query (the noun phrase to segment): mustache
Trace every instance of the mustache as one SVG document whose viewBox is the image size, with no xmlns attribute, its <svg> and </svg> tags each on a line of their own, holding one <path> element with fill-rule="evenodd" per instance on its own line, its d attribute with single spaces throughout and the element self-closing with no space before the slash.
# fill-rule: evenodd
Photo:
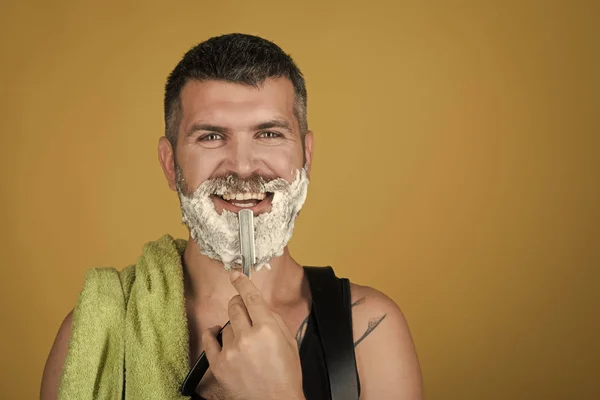
<svg viewBox="0 0 600 400">
<path fill-rule="evenodd" d="M 281 178 L 254 173 L 249 176 L 242 178 L 236 173 L 230 173 L 226 175 L 213 178 L 206 181 L 202 184 L 205 193 L 215 194 L 221 196 L 227 193 L 243 193 L 247 192 L 256 193 L 272 192 L 285 189 L 289 184 L 285 180 Z"/>
</svg>

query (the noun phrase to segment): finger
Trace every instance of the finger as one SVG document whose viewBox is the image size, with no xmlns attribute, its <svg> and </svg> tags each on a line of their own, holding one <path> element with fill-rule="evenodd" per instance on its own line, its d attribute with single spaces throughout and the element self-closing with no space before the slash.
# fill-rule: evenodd
<svg viewBox="0 0 600 400">
<path fill-rule="evenodd" d="M 234 340 L 235 335 L 234 332 L 233 328 L 231 324 L 228 325 L 224 327 L 222 334 L 222 341 L 223 345 L 222 348 L 224 348 L 229 347 Z"/>
<path fill-rule="evenodd" d="M 273 317 L 271 311 L 268 306 L 261 293 L 246 276 L 237 272 L 232 273 L 231 278 L 232 284 L 241 296 L 245 305 L 253 325 L 261 323 L 273 322 Z"/>
<path fill-rule="evenodd" d="M 229 301 L 228 311 L 231 324 L 234 334 L 238 335 L 252 326 L 251 320 L 245 305 L 240 295 L 236 295 Z"/>
<path fill-rule="evenodd" d="M 218 357 L 221 351 L 221 347 L 216 338 L 221 328 L 220 326 L 215 326 L 208 329 L 203 332 L 201 337 L 203 348 L 209 363 L 213 363 Z"/>
</svg>

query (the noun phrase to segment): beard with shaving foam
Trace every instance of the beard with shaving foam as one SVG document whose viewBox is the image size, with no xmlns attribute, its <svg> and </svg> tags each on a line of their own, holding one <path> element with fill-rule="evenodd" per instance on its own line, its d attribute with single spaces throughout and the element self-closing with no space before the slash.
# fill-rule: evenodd
<svg viewBox="0 0 600 400">
<path fill-rule="evenodd" d="M 281 178 L 268 180 L 259 176 L 254 176 L 248 179 L 241 179 L 235 175 L 208 180 L 202 183 L 193 193 L 189 194 L 180 168 L 176 163 L 177 189 L 181 206 L 183 223 L 188 227 L 191 236 L 199 246 L 201 253 L 223 264 L 226 270 L 241 266 L 242 260 L 239 233 L 239 220 L 236 213 L 224 209 L 220 215 L 216 210 L 211 196 L 243 192 L 273 193 L 271 204 L 271 210 L 254 217 L 254 237 L 256 259 L 255 270 L 259 271 L 263 267 L 270 269 L 269 261 L 273 258 L 281 256 L 292 234 L 296 218 L 306 199 L 308 182 L 306 167 L 297 170 L 294 181 L 290 183 Z"/>
</svg>

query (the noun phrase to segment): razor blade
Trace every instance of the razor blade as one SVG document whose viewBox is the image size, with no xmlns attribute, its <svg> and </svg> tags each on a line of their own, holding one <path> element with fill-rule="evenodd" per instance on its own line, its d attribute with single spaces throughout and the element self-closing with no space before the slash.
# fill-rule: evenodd
<svg viewBox="0 0 600 400">
<path fill-rule="evenodd" d="M 249 278 L 250 278 L 252 266 L 256 263 L 256 259 L 254 239 L 253 211 L 245 209 L 238 212 L 240 241 L 242 260 L 242 272 Z"/>
</svg>

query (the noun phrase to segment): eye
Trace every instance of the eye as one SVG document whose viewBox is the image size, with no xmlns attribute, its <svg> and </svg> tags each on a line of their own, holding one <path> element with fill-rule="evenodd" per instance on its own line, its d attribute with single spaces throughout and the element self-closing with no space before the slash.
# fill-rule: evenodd
<svg viewBox="0 0 600 400">
<path fill-rule="evenodd" d="M 281 134 L 277 132 L 270 131 L 267 131 L 259 133 L 259 138 L 264 138 L 268 139 L 273 138 L 277 138 L 282 137 L 282 134 Z"/>
<path fill-rule="evenodd" d="M 200 141 L 213 141 L 220 140 L 222 139 L 222 135 L 215 133 L 210 133 L 205 135 L 204 135 L 199 138 Z"/>
</svg>

